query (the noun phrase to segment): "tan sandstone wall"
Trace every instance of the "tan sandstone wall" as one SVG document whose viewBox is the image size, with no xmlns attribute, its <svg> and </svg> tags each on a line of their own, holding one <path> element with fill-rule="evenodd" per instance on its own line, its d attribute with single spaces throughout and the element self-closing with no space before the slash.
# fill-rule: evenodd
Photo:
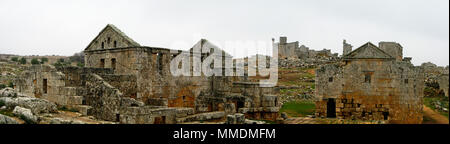
<svg viewBox="0 0 450 144">
<path fill-rule="evenodd" d="M 422 101 L 424 87 L 423 80 L 423 74 L 420 69 L 416 68 L 411 63 L 379 60 L 354 60 L 342 65 L 328 65 L 321 68 L 316 71 L 317 76 L 316 81 L 317 100 L 316 105 L 316 117 L 327 117 L 327 103 L 329 98 L 334 98 L 336 105 L 336 114 L 337 118 L 350 119 L 375 120 L 387 120 L 391 123 L 421 123 L 423 118 L 422 110 L 423 100 Z M 366 75 L 370 75 L 370 82 L 366 82 Z"/>
</svg>

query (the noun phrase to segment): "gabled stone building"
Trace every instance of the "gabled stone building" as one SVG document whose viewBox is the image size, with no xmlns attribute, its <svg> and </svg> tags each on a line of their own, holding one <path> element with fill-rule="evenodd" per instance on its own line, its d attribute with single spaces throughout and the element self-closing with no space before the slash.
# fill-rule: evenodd
<svg viewBox="0 0 450 144">
<path fill-rule="evenodd" d="M 379 47 L 369 42 L 343 56 L 342 60 L 335 64 L 326 65 L 321 67 L 316 70 L 316 117 L 324 117 L 346 119 L 369 120 L 376 120 L 387 121 L 390 123 L 421 123 L 423 118 L 422 110 L 423 104 L 424 76 L 421 68 L 413 66 L 410 62 L 411 58 L 403 57 L 402 52 L 403 48 L 400 44 L 392 42 L 381 42 Z M 344 50 L 349 50 L 349 45 L 344 42 Z"/>
<path fill-rule="evenodd" d="M 179 123 L 198 118 L 224 118 L 228 114 L 238 112 L 244 113 L 249 119 L 260 119 L 277 120 L 279 108 L 277 92 L 274 88 L 260 87 L 258 83 L 247 82 L 244 77 L 236 76 L 231 77 L 219 76 L 208 77 L 203 75 L 193 76 L 172 76 L 170 69 L 171 61 L 184 51 L 164 48 L 142 46 L 127 36 L 113 25 L 109 24 L 100 32 L 84 50 L 85 58 L 85 68 L 69 67 L 35 66 L 24 72 L 16 82 L 19 92 L 25 92 L 32 96 L 45 98 L 62 106 L 73 107 L 80 110 L 86 115 L 92 115 L 103 120 L 116 121 L 122 123 Z M 214 51 L 222 54 L 213 57 L 232 59 L 230 55 L 203 38 L 192 47 L 208 48 L 212 51 L 195 55 L 192 50 L 188 51 L 191 60 L 197 56 L 202 61 Z M 223 63 L 213 69 L 224 69 Z"/>
</svg>

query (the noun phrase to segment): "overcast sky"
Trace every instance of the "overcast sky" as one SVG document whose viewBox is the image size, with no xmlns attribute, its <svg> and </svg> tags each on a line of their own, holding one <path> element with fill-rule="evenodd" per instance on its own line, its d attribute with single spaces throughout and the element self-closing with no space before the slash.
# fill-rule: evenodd
<svg viewBox="0 0 450 144">
<path fill-rule="evenodd" d="M 269 41 L 280 36 L 287 36 L 289 41 L 297 41 L 313 49 L 319 50 L 326 48 L 342 55 L 342 42 L 344 38 L 356 48 L 369 41 L 376 44 L 381 41 L 394 41 L 400 43 L 404 48 L 404 56 L 412 57 L 415 65 L 430 61 L 438 65 L 449 65 L 449 0 L 307 0 L 276 0 L 271 1 L 257 0 L 145 0 L 139 1 L 87 0 L 0 0 L 0 53 L 27 55 L 71 55 L 76 52 L 81 52 L 106 24 L 114 24 L 130 37 L 142 45 L 178 49 L 188 49 L 189 45 L 174 48 L 174 41 L 182 41 L 187 43 L 191 46 L 202 37 L 219 43 L 227 41 Z M 256 53 L 253 49 L 249 53 L 239 52 L 233 54 L 239 57 Z M 246 48 L 238 48 L 240 52 Z"/>
</svg>

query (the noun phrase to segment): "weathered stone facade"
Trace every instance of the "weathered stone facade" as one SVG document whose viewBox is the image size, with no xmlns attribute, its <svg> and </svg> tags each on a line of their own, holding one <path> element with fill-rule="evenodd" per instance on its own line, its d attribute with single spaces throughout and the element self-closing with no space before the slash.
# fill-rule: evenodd
<svg viewBox="0 0 450 144">
<path fill-rule="evenodd" d="M 422 122 L 424 78 L 423 69 L 419 67 L 415 67 L 409 62 L 410 58 L 400 59 L 402 47 L 396 43 L 381 42 L 380 45 L 385 49 L 383 50 L 372 44 L 368 43 L 349 53 L 343 57 L 343 60 L 337 63 L 323 66 L 316 70 L 316 117 L 335 117 L 343 119 L 376 120 L 387 120 L 391 123 L 413 123 L 418 124 Z"/>
<path fill-rule="evenodd" d="M 85 115 L 91 115 L 103 120 L 114 121 L 122 123 L 159 124 L 170 124 L 197 119 L 206 120 L 226 117 L 224 106 L 234 103 L 236 110 L 242 112 L 249 118 L 275 120 L 278 116 L 279 106 L 275 88 L 261 88 L 258 83 L 241 83 L 246 79 L 239 76 L 205 76 L 204 74 L 187 76 L 172 76 L 170 69 L 171 61 L 184 51 L 153 47 L 141 46 L 112 25 L 107 25 L 87 47 L 84 51 L 85 57 L 85 68 L 69 67 L 54 67 L 45 65 L 35 66 L 25 71 L 16 81 L 17 89 L 21 92 L 54 102 L 60 106 L 66 106 L 77 109 Z M 194 68 L 192 59 L 197 58 L 204 62 L 210 55 L 214 58 L 231 59 L 230 55 L 206 40 L 202 39 L 192 47 L 212 49 L 206 53 L 202 52 L 197 55 L 195 51 L 189 50 L 191 75 Z M 214 63 L 213 71 L 225 69 L 225 62 L 219 64 Z"/>
</svg>

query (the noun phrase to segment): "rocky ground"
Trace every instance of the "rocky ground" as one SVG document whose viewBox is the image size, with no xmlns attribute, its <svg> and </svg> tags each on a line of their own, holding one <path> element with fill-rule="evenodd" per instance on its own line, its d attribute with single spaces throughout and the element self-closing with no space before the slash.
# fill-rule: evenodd
<svg viewBox="0 0 450 144">
<path fill-rule="evenodd" d="M 98 120 L 91 116 L 84 116 L 80 113 L 63 109 L 58 109 L 57 105 L 53 103 L 46 100 L 27 96 L 16 92 L 10 88 L 5 88 L 0 91 L 0 124 L 113 124 L 115 123 Z"/>
<path fill-rule="evenodd" d="M 384 124 L 387 122 L 383 121 L 366 121 L 352 120 L 334 119 L 327 119 L 329 118 L 324 119 L 320 118 L 302 117 L 296 117 L 294 118 L 289 118 L 284 121 L 284 124 Z"/>
<path fill-rule="evenodd" d="M 449 119 L 443 115 L 430 108 L 426 106 L 424 106 L 424 120 L 423 124 L 449 124 Z"/>
<path fill-rule="evenodd" d="M 280 88 L 281 102 L 283 103 L 291 101 L 300 100 L 310 100 L 314 98 L 315 82 L 315 68 L 280 68 L 279 70 L 279 74 L 278 87 Z"/>
</svg>

